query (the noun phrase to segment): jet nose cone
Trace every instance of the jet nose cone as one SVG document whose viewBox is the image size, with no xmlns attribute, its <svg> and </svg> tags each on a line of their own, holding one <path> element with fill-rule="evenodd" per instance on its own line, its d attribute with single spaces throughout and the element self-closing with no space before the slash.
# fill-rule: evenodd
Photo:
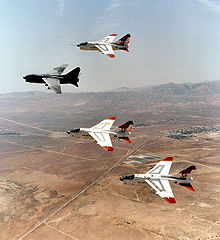
<svg viewBox="0 0 220 240">
<path fill-rule="evenodd" d="M 70 134 L 70 133 L 69 129 L 66 133 L 69 134 Z"/>
<path fill-rule="evenodd" d="M 22 78 L 26 80 L 26 76 L 25 76 Z"/>
<path fill-rule="evenodd" d="M 80 44 L 77 44 L 77 47 L 80 47 Z"/>
<path fill-rule="evenodd" d="M 122 181 L 123 181 L 123 177 L 120 177 L 119 180 Z"/>
</svg>

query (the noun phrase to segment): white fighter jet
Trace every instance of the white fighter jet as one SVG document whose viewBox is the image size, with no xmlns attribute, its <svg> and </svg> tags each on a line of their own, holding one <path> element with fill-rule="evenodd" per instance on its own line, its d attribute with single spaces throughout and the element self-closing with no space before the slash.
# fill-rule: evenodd
<svg viewBox="0 0 220 240">
<path fill-rule="evenodd" d="M 130 139 L 129 138 L 130 132 L 132 128 L 133 122 L 129 121 L 124 124 L 120 126 L 118 130 L 111 130 L 111 128 L 113 124 L 116 119 L 115 117 L 111 117 L 102 121 L 96 125 L 90 128 L 82 128 L 74 129 L 67 131 L 67 133 L 74 137 L 81 138 L 79 137 L 87 138 L 87 137 L 95 139 L 99 145 L 103 148 L 108 151 L 113 151 L 113 149 L 110 135 L 112 135 L 116 138 L 123 140 L 129 143 L 131 143 Z"/>
<path fill-rule="evenodd" d="M 26 82 L 33 83 L 46 84 L 44 85 L 48 88 L 46 89 L 52 90 L 57 94 L 62 94 L 60 84 L 72 84 L 77 87 L 78 87 L 80 67 L 78 67 L 74 69 L 68 73 L 63 75 L 61 75 L 65 69 L 68 65 L 69 64 L 63 64 L 62 66 L 56 67 L 50 72 L 46 74 L 33 74 L 27 75 L 22 78 L 24 78 Z"/>
<path fill-rule="evenodd" d="M 81 50 L 90 50 L 99 51 L 108 56 L 112 58 L 116 57 L 115 56 L 113 50 L 123 50 L 127 52 L 129 52 L 128 47 L 128 43 L 129 45 L 131 35 L 129 34 L 126 35 L 117 41 L 113 42 L 113 41 L 117 35 L 118 34 L 112 34 L 102 39 L 95 42 L 87 42 L 81 43 L 77 45 L 80 49 Z"/>
<path fill-rule="evenodd" d="M 179 174 L 175 175 L 169 175 L 169 173 L 172 163 L 173 157 L 167 157 L 156 164 L 156 166 L 152 168 L 152 169 L 145 174 L 140 174 L 128 175 L 120 178 L 120 180 L 127 184 L 144 183 L 148 183 L 156 192 L 159 196 L 165 200 L 170 203 L 176 203 L 172 190 L 170 186 L 169 181 L 174 181 L 174 183 L 178 184 L 192 191 L 195 191 L 191 184 L 191 183 L 193 179 L 192 177 L 187 178 L 187 175 L 191 173 L 191 171 L 196 169 L 196 167 L 195 166 L 191 166 L 181 171 Z"/>
</svg>

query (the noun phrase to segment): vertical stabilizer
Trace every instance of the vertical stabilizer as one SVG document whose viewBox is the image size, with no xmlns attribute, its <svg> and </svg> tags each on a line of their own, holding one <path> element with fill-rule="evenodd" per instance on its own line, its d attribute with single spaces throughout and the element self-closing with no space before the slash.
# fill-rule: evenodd
<svg viewBox="0 0 220 240">
<path fill-rule="evenodd" d="M 133 121 L 129 121 L 123 124 L 124 125 L 119 126 L 121 132 L 130 132 L 132 128 L 133 124 Z"/>
<path fill-rule="evenodd" d="M 127 45 L 130 43 L 130 39 L 131 35 L 129 34 L 127 34 L 121 38 L 116 42 L 114 43 L 118 44 Z"/>
</svg>

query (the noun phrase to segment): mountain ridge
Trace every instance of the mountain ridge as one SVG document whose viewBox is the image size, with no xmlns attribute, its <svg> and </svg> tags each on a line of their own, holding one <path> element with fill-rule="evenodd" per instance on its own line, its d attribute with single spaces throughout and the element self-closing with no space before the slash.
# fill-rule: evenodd
<svg viewBox="0 0 220 240">
<path fill-rule="evenodd" d="M 104 93 L 115 92 L 113 93 L 122 92 L 145 92 L 149 94 L 165 94 L 163 93 L 169 94 L 167 93 L 174 95 L 189 95 L 210 94 L 219 94 L 220 92 L 220 80 L 215 80 L 213 81 L 207 81 L 196 83 L 180 83 L 180 84 L 169 82 L 171 83 L 162 84 L 153 86 L 147 85 L 140 87 L 134 88 L 122 87 L 104 91 L 96 91 L 98 92 L 92 91 L 84 92 L 82 91 L 69 93 L 71 92 L 64 92 L 63 95 L 75 94 L 96 93 Z M 10 96 L 10 95 L 15 97 L 25 95 L 32 96 L 48 94 L 55 94 L 51 92 L 32 91 L 28 91 L 26 92 L 18 92 L 4 93 L 0 94 L 0 97 L 5 96 Z"/>
</svg>

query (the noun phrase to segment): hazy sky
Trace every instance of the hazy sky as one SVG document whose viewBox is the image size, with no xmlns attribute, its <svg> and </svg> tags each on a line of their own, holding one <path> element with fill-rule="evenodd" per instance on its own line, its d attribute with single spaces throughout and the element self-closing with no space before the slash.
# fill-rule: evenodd
<svg viewBox="0 0 220 240">
<path fill-rule="evenodd" d="M 0 0 L 0 93 L 41 90 L 46 92 L 45 86 L 25 83 L 22 77 L 30 73 L 46 73 L 51 69 L 64 63 L 69 63 L 65 73 L 79 65 L 82 69 L 79 90 L 70 85 L 62 89 L 66 91 L 99 91 L 122 87 L 132 87 L 172 82 L 176 83 L 187 82 L 196 82 L 220 79 L 220 0 L 113 0 Z M 118 38 L 130 32 L 131 36 L 130 52 L 119 51 L 115 52 L 116 57 L 112 59 L 97 52 L 82 51 L 75 47 L 70 46 L 71 43 L 79 43 L 85 41 L 91 41 L 100 39 L 112 33 L 118 33 Z"/>
</svg>

